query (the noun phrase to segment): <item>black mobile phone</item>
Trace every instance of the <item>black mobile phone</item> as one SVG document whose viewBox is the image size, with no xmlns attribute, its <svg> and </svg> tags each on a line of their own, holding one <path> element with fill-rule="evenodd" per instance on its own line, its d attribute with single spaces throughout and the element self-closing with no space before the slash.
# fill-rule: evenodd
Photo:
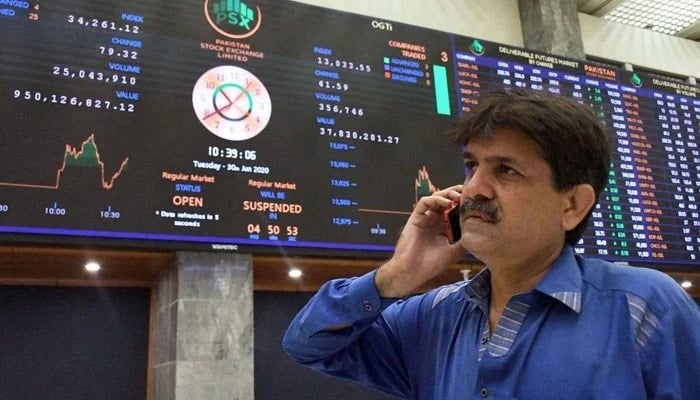
<svg viewBox="0 0 700 400">
<path fill-rule="evenodd" d="M 459 211 L 460 206 L 458 203 L 444 213 L 447 237 L 450 244 L 458 242 L 461 236 L 460 217 Z"/>
</svg>

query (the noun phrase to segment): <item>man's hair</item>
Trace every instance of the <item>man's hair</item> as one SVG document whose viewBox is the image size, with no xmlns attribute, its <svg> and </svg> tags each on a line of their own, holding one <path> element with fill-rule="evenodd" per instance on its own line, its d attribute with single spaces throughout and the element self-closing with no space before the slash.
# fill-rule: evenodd
<svg viewBox="0 0 700 400">
<path fill-rule="evenodd" d="M 579 184 L 588 183 L 594 188 L 596 199 L 598 199 L 607 182 L 611 159 L 611 137 L 605 127 L 591 109 L 571 99 L 545 93 L 502 89 L 482 95 L 479 99 L 479 104 L 451 129 L 449 133 L 455 143 L 465 145 L 474 138 L 489 135 L 498 128 L 509 128 L 521 131 L 530 137 L 538 146 L 543 158 L 551 168 L 553 175 L 553 187 L 561 193 Z M 594 207 L 591 207 L 586 216 L 576 227 L 566 233 L 566 242 L 573 245 L 577 243 L 585 230 Z"/>
</svg>

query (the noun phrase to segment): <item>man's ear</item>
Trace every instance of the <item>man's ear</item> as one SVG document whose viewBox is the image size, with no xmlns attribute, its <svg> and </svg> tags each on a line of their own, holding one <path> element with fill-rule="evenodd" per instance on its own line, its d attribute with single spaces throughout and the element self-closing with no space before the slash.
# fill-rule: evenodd
<svg viewBox="0 0 700 400">
<path fill-rule="evenodd" d="M 579 184 L 568 190 L 566 196 L 566 203 L 562 220 L 562 226 L 567 231 L 574 229 L 585 217 L 596 202 L 595 190 L 593 188 L 590 184 Z"/>
</svg>

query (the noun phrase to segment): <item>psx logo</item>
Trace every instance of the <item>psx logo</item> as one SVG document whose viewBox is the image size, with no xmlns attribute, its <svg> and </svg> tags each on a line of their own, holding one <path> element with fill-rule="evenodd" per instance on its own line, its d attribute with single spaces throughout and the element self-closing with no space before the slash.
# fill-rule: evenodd
<svg viewBox="0 0 700 400">
<path fill-rule="evenodd" d="M 256 5 L 254 8 L 239 0 L 218 0 L 214 1 L 206 0 L 204 4 L 204 10 L 207 20 L 214 30 L 225 36 L 236 39 L 242 39 L 252 36 L 259 29 L 262 17 L 260 7 Z"/>
</svg>

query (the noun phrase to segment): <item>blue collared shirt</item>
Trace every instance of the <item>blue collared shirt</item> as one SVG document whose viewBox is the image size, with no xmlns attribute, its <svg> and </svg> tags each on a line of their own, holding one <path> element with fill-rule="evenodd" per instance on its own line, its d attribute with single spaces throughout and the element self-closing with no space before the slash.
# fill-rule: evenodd
<svg viewBox="0 0 700 400">
<path fill-rule="evenodd" d="M 283 342 L 285 350 L 299 362 L 324 373 L 356 381 L 401 398 L 441 400 L 454 399 L 700 399 L 700 309 L 678 284 L 665 274 L 651 269 L 618 266 L 607 262 L 576 256 L 571 247 L 566 246 L 547 274 L 532 291 L 512 297 L 493 332 L 489 332 L 488 317 L 490 278 L 487 268 L 470 281 L 452 284 L 400 301 L 380 299 L 374 284 L 374 272 L 359 277 L 329 281 L 300 312 L 287 330 Z M 350 324 L 348 328 L 336 330 L 329 329 Z"/>
</svg>

